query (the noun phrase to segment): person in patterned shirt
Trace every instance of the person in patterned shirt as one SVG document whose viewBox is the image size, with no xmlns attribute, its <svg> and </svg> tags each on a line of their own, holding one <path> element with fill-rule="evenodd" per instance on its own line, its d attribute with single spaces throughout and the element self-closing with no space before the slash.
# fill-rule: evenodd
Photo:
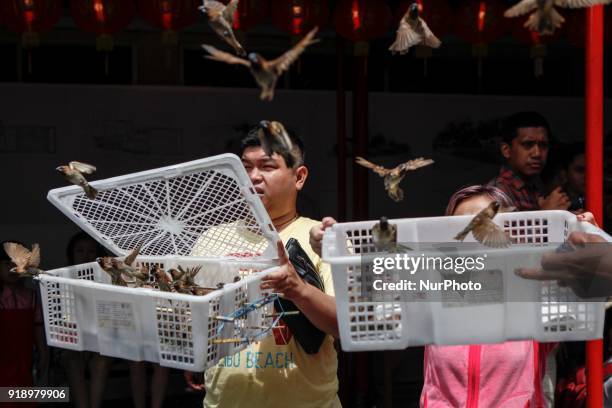
<svg viewBox="0 0 612 408">
<path fill-rule="evenodd" d="M 559 187 L 552 191 L 548 196 L 544 197 L 540 194 L 541 188 L 540 175 L 547 161 L 551 134 L 550 127 L 547 120 L 537 112 L 517 112 L 506 119 L 501 132 L 501 153 L 505 161 L 501 168 L 499 175 L 488 184 L 499 188 L 510 197 L 518 211 L 548 210 L 567 210 L 571 203 L 566 193 Z"/>
</svg>

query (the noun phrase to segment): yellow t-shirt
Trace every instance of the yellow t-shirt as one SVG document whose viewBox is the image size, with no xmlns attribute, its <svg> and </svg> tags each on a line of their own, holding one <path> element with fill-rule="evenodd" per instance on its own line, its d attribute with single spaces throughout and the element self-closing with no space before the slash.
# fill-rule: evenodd
<svg viewBox="0 0 612 408">
<path fill-rule="evenodd" d="M 272 407 L 321 408 L 341 406 L 338 396 L 337 359 L 332 336 L 326 337 L 318 353 L 308 355 L 292 336 L 287 344 L 276 344 L 275 338 L 271 335 L 256 343 L 252 344 L 246 349 L 234 355 L 223 358 L 218 365 L 207 370 L 205 374 L 206 395 L 203 406 L 212 408 L 241 407 L 255 408 Z M 330 266 L 322 261 L 312 250 L 309 244 L 309 229 L 319 222 L 301 216 L 294 221 L 279 234 L 284 243 L 292 237 L 298 240 L 318 270 L 324 283 L 326 294 L 334 295 Z"/>
</svg>

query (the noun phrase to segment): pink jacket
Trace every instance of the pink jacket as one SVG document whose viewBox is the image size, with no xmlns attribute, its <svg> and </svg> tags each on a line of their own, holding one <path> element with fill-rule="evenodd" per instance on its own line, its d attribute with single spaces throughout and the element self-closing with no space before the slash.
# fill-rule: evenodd
<svg viewBox="0 0 612 408">
<path fill-rule="evenodd" d="M 424 369 L 424 385 L 421 397 L 421 408 L 541 408 L 545 406 L 541 383 L 547 353 L 556 345 L 552 343 L 540 343 L 532 341 L 516 341 L 497 344 L 450 346 L 427 346 L 425 350 Z"/>
</svg>

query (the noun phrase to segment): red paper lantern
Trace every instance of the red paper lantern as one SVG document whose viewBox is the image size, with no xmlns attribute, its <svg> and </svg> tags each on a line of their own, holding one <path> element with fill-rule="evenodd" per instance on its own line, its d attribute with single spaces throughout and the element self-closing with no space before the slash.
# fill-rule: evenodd
<svg viewBox="0 0 612 408">
<path fill-rule="evenodd" d="M 164 45 L 178 45 L 178 39 L 176 32 L 196 22 L 200 13 L 198 8 L 201 4 L 201 0 L 138 0 L 139 14 L 145 21 L 154 26 L 163 30 L 162 37 Z"/>
<path fill-rule="evenodd" d="M 268 10 L 268 0 L 240 0 L 234 18 L 233 28 L 236 30 L 247 31 L 263 23 L 266 18 Z"/>
<path fill-rule="evenodd" d="M 85 31 L 93 33 L 97 35 L 97 50 L 110 52 L 113 48 L 112 34 L 123 30 L 132 20 L 135 15 L 135 6 L 132 0 L 71 0 L 71 13 L 73 18 L 78 26 Z"/>
<path fill-rule="evenodd" d="M 273 0 L 272 5 L 272 20 L 274 25 L 286 33 L 297 36 L 303 35 L 314 27 L 317 26 L 321 27 L 328 21 L 329 15 L 327 0 Z"/>
<path fill-rule="evenodd" d="M 419 6 L 419 11 L 420 15 L 426 22 L 429 27 L 436 36 L 441 39 L 444 36 L 449 33 L 452 28 L 454 19 L 453 12 L 450 7 L 447 0 L 416 0 Z M 410 5 L 416 1 L 414 0 L 404 0 L 399 6 L 394 15 L 393 25 L 396 29 L 400 21 L 407 11 Z"/>
<path fill-rule="evenodd" d="M 460 6 L 455 20 L 454 29 L 455 33 L 466 41 L 473 44 L 486 43 L 490 43 L 495 41 L 504 35 L 507 29 L 507 20 L 503 15 L 505 8 L 504 4 L 497 0 L 471 0 L 466 4 Z"/>
<path fill-rule="evenodd" d="M 51 30 L 61 16 L 62 8 L 61 0 L 2 0 L 0 3 L 0 13 L 3 17 L 4 24 L 10 32 L 22 33 L 22 44 L 25 49 L 30 50 L 39 45 L 39 33 Z"/>
</svg>

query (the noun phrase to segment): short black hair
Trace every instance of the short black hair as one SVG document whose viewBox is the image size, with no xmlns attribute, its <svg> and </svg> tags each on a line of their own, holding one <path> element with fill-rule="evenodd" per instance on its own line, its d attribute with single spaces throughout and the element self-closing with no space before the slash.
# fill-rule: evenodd
<svg viewBox="0 0 612 408">
<path fill-rule="evenodd" d="M 80 231 L 71 237 L 67 245 L 66 250 L 66 257 L 71 266 L 74 264 L 74 256 L 73 252 L 75 247 L 78 242 L 86 240 L 94 242 L 96 246 L 96 257 L 102 257 L 110 255 L 95 239 L 83 231 Z"/>
<path fill-rule="evenodd" d="M 295 164 L 293 157 L 287 152 L 274 152 L 282 156 L 288 168 L 295 168 L 305 164 L 305 149 L 303 140 L 292 130 L 287 128 L 286 130 L 292 143 L 298 148 L 299 154 L 298 153 L 299 161 Z M 246 137 L 243 138 L 240 143 L 240 148 L 239 155 L 242 155 L 247 148 L 254 147 L 261 147 L 261 145 L 258 134 L 260 128 L 258 125 L 251 127 Z"/>
<path fill-rule="evenodd" d="M 523 111 L 512 114 L 504 120 L 501 130 L 501 139 L 502 143 L 511 144 L 514 138 L 518 137 L 518 131 L 520 128 L 535 127 L 542 127 L 546 129 L 549 141 L 552 142 L 552 134 L 549 123 L 543 115 L 534 111 Z"/>
</svg>

